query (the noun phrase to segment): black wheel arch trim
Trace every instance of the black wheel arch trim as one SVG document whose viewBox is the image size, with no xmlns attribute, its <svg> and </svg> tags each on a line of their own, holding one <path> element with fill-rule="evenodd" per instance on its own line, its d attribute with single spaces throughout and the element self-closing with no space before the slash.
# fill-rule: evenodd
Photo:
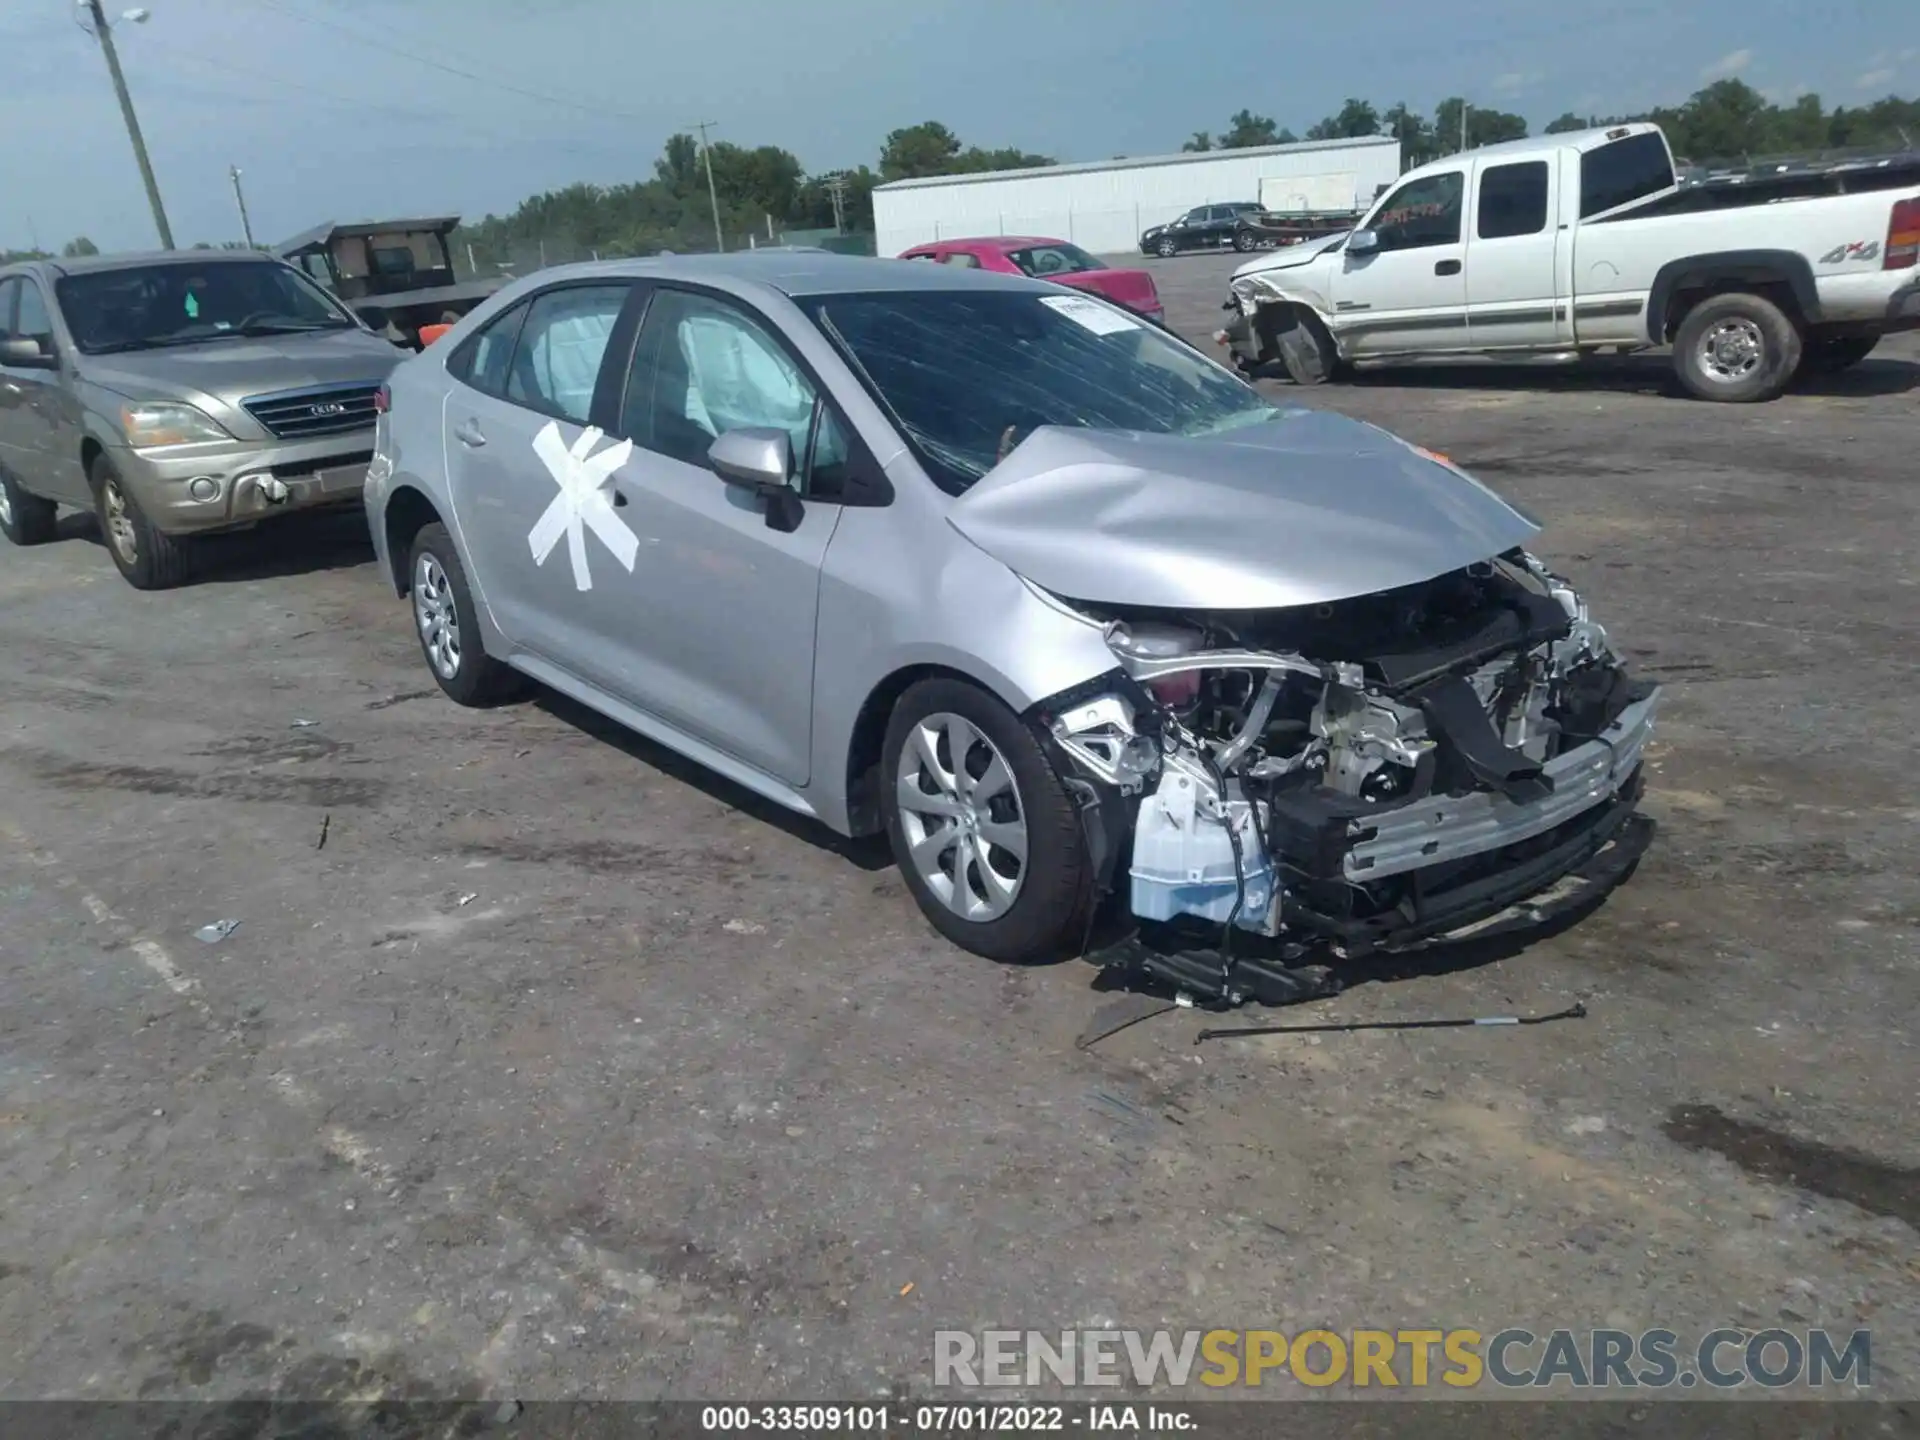
<svg viewBox="0 0 1920 1440">
<path fill-rule="evenodd" d="M 1805 256 L 1792 251 L 1755 249 L 1705 253 L 1669 261 L 1658 270 L 1648 294 L 1646 329 L 1652 344 L 1666 343 L 1665 317 L 1672 295 L 1692 281 L 1725 279 L 1759 281 L 1784 280 L 1792 292 L 1803 319 L 1811 324 L 1820 320 L 1820 303 L 1812 266 Z"/>
</svg>

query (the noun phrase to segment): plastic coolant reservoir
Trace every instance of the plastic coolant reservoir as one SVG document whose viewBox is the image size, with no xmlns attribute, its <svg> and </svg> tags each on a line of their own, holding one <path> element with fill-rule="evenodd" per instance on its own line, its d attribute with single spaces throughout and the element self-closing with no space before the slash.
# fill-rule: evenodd
<svg viewBox="0 0 1920 1440">
<path fill-rule="evenodd" d="M 1172 766 L 1165 766 L 1157 790 L 1141 805 L 1134 836 L 1131 872 L 1131 908 L 1139 917 L 1161 921 L 1185 914 L 1224 924 L 1233 910 L 1238 890 L 1234 855 L 1226 822 L 1203 797 L 1207 787 Z M 1239 846 L 1246 896 L 1235 926 L 1269 934 L 1274 933 L 1274 874 L 1256 829 L 1252 807 L 1236 784 L 1228 782 L 1228 810 Z"/>
</svg>

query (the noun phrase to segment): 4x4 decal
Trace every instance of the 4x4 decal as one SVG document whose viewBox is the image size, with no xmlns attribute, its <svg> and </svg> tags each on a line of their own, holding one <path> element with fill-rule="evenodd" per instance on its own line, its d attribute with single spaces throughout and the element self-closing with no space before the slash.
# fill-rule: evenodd
<svg viewBox="0 0 1920 1440">
<path fill-rule="evenodd" d="M 1840 264 L 1848 261 L 1869 260 L 1877 258 L 1880 252 L 1880 241 L 1860 241 L 1838 246 L 1821 256 L 1817 263 L 1824 265 Z"/>
</svg>

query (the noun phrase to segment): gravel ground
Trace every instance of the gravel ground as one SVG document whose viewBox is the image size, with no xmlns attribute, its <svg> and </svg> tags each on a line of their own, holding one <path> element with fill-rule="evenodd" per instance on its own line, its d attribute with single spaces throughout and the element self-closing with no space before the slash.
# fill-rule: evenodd
<svg viewBox="0 0 1920 1440">
<path fill-rule="evenodd" d="M 1193 1044 L 1202 1017 L 1174 1011 L 1082 1051 L 1075 1040 L 1108 1003 L 1086 964 L 1001 969 L 938 941 L 877 849 L 838 843 L 558 699 L 468 713 L 433 693 L 401 606 L 378 582 L 357 516 L 225 543 L 199 585 L 146 598 L 123 585 L 83 520 L 57 544 L 0 559 L 0 1397 L 343 1395 L 855 1398 L 926 1391 L 936 1327 L 1419 1327 L 1872 1327 L 1875 1389 L 1920 1397 L 1920 1133 L 1915 1130 L 1920 787 L 1913 768 L 1916 344 L 1898 341 L 1846 378 L 1752 409 L 1683 401 L 1657 361 L 1574 370 L 1468 366 L 1389 372 L 1286 397 L 1376 420 L 1482 474 L 1549 521 L 1541 550 L 1580 582 L 1621 646 L 1670 688 L 1646 806 L 1662 830 L 1636 877 L 1581 923 L 1522 945 L 1467 947 L 1354 972 L 1352 989 L 1288 1018 L 1397 1018 L 1591 1006 L 1591 1019 L 1535 1029 L 1368 1033 Z M 1178 329 L 1211 330 L 1231 256 L 1152 262 Z M 193 931 L 223 917 L 240 926 L 216 945 Z"/>
</svg>

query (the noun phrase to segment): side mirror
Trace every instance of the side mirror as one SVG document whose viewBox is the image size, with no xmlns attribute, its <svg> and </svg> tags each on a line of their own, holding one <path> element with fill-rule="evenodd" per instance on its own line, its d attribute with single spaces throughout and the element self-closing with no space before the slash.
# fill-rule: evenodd
<svg viewBox="0 0 1920 1440">
<path fill-rule="evenodd" d="M 50 348 L 42 349 L 42 339 L 35 337 L 14 337 L 0 341 L 0 365 L 19 368 L 46 369 L 58 369 L 58 359 Z"/>
<path fill-rule="evenodd" d="M 1361 228 L 1353 231 L 1348 238 L 1345 248 L 1348 254 L 1362 256 L 1379 252 L 1379 237 L 1377 232 L 1371 229 Z"/>
<path fill-rule="evenodd" d="M 723 433 L 707 449 L 709 463 L 724 482 L 749 490 L 767 502 L 767 526 L 787 533 L 797 528 L 805 512 L 790 483 L 793 467 L 792 446 L 787 430 L 768 427 L 743 427 Z"/>
</svg>

